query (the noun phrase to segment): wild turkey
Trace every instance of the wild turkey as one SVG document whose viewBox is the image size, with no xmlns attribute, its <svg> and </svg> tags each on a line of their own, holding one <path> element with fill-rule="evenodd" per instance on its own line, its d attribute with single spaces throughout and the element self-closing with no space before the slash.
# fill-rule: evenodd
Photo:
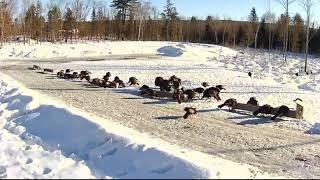
<svg viewBox="0 0 320 180">
<path fill-rule="evenodd" d="M 252 73 L 250 71 L 248 74 L 249 77 L 252 77 Z"/>
<path fill-rule="evenodd" d="M 203 81 L 202 86 L 206 88 L 207 87 L 209 87 L 209 83 L 208 82 L 204 82 Z"/>
<path fill-rule="evenodd" d="M 194 115 L 198 113 L 197 112 L 196 108 L 187 107 L 183 110 L 187 112 L 186 113 L 183 117 L 185 119 L 187 119 L 190 115 Z"/>
<path fill-rule="evenodd" d="M 83 74 L 88 75 L 92 73 L 87 70 L 84 71 L 81 71 L 80 74 Z"/>
<path fill-rule="evenodd" d="M 78 72 L 73 72 L 72 76 L 71 77 L 72 79 L 76 79 L 80 77 L 79 76 Z"/>
<path fill-rule="evenodd" d="M 98 78 L 94 78 L 93 80 L 92 78 L 91 84 L 95 85 L 99 87 L 103 87 L 103 83 L 104 81 L 103 80 Z"/>
<path fill-rule="evenodd" d="M 89 76 L 90 72 L 86 70 L 87 71 L 81 71 L 79 76 L 80 80 L 86 79 L 87 76 Z"/>
<path fill-rule="evenodd" d="M 287 115 L 290 109 L 286 106 L 284 105 L 280 107 L 279 108 L 276 113 L 276 115 L 275 115 L 270 119 L 272 120 L 276 120 L 277 117 L 279 117 Z"/>
<path fill-rule="evenodd" d="M 201 93 L 202 95 L 205 90 L 206 89 L 200 87 L 193 90 L 196 92 L 199 99 L 201 98 Z"/>
<path fill-rule="evenodd" d="M 215 87 L 221 91 L 222 90 L 227 90 L 222 86 L 224 85 L 218 85 Z"/>
<path fill-rule="evenodd" d="M 258 102 L 255 97 L 251 97 L 247 103 L 247 104 L 251 105 L 258 106 Z"/>
<path fill-rule="evenodd" d="M 174 89 L 179 89 L 181 85 L 181 81 L 171 81 L 171 83 Z M 169 83 L 169 85 L 170 85 L 170 84 Z"/>
<path fill-rule="evenodd" d="M 194 89 L 195 92 L 201 94 L 205 91 L 205 89 L 200 87 L 201 88 L 198 88 Z"/>
<path fill-rule="evenodd" d="M 52 69 L 45 68 L 44 71 L 44 72 L 48 72 L 53 73 L 55 71 Z"/>
<path fill-rule="evenodd" d="M 155 86 L 160 87 L 161 85 L 161 83 L 164 79 L 161 77 L 156 77 L 155 82 Z"/>
<path fill-rule="evenodd" d="M 237 104 L 237 100 L 232 98 L 227 100 L 222 104 L 217 107 L 220 108 L 220 109 L 224 107 L 224 106 L 228 106 L 229 107 L 229 111 L 233 110 L 232 109 L 232 107 L 233 107 Z"/>
<path fill-rule="evenodd" d="M 70 72 L 74 70 L 69 69 L 66 69 L 65 73 L 72 73 Z"/>
<path fill-rule="evenodd" d="M 273 107 L 267 104 L 265 105 L 264 105 L 257 110 L 258 111 L 253 112 L 253 115 L 257 116 L 259 113 L 267 114 L 271 114 L 273 110 Z"/>
<path fill-rule="evenodd" d="M 157 95 L 155 91 L 151 89 L 146 89 L 146 90 L 141 92 L 142 95 L 148 95 L 152 97 L 157 97 Z"/>
<path fill-rule="evenodd" d="M 196 94 L 194 90 L 192 90 L 188 89 L 190 90 L 184 90 L 184 88 L 180 89 L 183 91 L 183 94 L 186 94 L 188 98 L 189 101 L 194 99 Z"/>
<path fill-rule="evenodd" d="M 172 89 L 171 82 L 168 80 L 164 80 L 160 82 L 160 91 L 165 91 L 170 92 Z"/>
<path fill-rule="evenodd" d="M 138 90 L 143 91 L 149 89 L 150 89 L 150 87 L 146 85 L 144 85 Z"/>
<path fill-rule="evenodd" d="M 60 70 L 62 71 L 57 72 L 57 77 L 59 78 L 63 78 L 64 76 L 64 70 Z"/>
<path fill-rule="evenodd" d="M 89 74 L 88 76 L 85 76 L 84 79 L 88 82 L 90 83 L 91 78 L 90 78 Z"/>
<path fill-rule="evenodd" d="M 210 89 L 206 89 L 203 94 L 203 97 L 200 99 L 202 99 L 206 98 L 211 100 L 212 97 L 216 99 L 218 101 L 222 100 L 221 99 L 219 95 L 220 91 L 219 89 L 215 88 L 208 88 Z"/>
<path fill-rule="evenodd" d="M 182 90 L 180 89 L 175 89 L 173 97 L 174 100 L 175 98 L 180 105 L 184 99 L 184 95 Z"/>
<path fill-rule="evenodd" d="M 71 79 L 72 75 L 73 74 L 67 73 L 65 73 L 63 78 L 66 79 Z"/>
<path fill-rule="evenodd" d="M 181 79 L 180 79 L 174 75 L 172 76 L 171 76 L 169 80 L 171 83 L 174 89 L 178 89 L 181 85 Z"/>
<path fill-rule="evenodd" d="M 130 85 L 129 86 L 135 85 L 139 85 L 138 80 L 138 79 L 134 77 L 130 77 L 129 80 Z"/>
<path fill-rule="evenodd" d="M 109 72 L 107 72 L 105 76 L 102 78 L 106 81 L 109 81 L 110 76 L 111 78 L 111 73 Z"/>
<path fill-rule="evenodd" d="M 33 65 L 33 70 L 41 70 L 40 66 L 36 65 Z"/>
<path fill-rule="evenodd" d="M 119 80 L 121 79 L 117 76 L 116 76 L 113 81 L 116 85 L 118 82 L 119 88 L 121 88 L 125 87 L 125 86 L 122 80 Z"/>
</svg>

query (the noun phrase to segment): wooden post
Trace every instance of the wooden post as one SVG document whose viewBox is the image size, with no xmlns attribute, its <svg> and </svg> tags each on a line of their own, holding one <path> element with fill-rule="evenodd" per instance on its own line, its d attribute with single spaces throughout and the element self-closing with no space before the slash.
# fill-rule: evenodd
<svg viewBox="0 0 320 180">
<path fill-rule="evenodd" d="M 303 115 L 304 107 L 302 105 L 298 104 L 297 103 L 296 110 L 296 118 L 299 119 L 303 119 Z"/>
</svg>

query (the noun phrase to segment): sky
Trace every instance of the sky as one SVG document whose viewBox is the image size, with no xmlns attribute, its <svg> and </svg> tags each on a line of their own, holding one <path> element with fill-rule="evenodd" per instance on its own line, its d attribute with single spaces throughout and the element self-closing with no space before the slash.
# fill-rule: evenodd
<svg viewBox="0 0 320 180">
<path fill-rule="evenodd" d="M 229 18 L 237 20 L 246 20 L 253 6 L 256 8 L 259 18 L 263 14 L 269 10 L 269 0 L 172 0 L 176 7 L 180 15 L 187 17 L 195 16 L 201 18 L 205 19 L 206 16 L 210 15 Z M 271 12 L 274 12 L 277 16 L 284 12 L 284 8 L 275 0 L 270 0 L 270 6 Z M 295 0 L 297 1 L 290 6 L 290 12 L 291 16 L 299 12 L 304 18 L 305 14 L 298 2 L 302 0 Z M 160 10 L 162 10 L 166 3 L 166 0 L 148 0 Z M 320 13 L 315 13 L 315 18 L 320 20 Z"/>
<path fill-rule="evenodd" d="M 218 16 L 223 19 L 224 18 L 230 18 L 236 20 L 246 20 L 253 6 L 256 8 L 258 16 L 260 17 L 269 10 L 269 0 L 172 0 L 180 15 L 181 16 L 188 17 L 195 16 L 199 18 L 205 19 L 206 16 L 210 15 L 214 16 Z M 283 7 L 275 0 L 270 0 L 270 6 L 271 12 L 275 13 L 278 16 L 285 11 Z M 295 0 L 297 1 L 290 6 L 290 15 L 293 16 L 298 12 L 305 18 L 305 14 L 298 2 L 302 0 Z M 162 11 L 166 3 L 166 0 L 147 0 L 152 2 L 153 5 L 156 6 L 159 11 Z M 320 13 L 314 13 L 314 19 L 320 22 Z M 313 12 L 318 12 L 320 9 L 320 5 L 317 5 Z M 110 5 L 112 0 L 96 0 L 99 1 L 103 1 Z M 64 2 L 73 1 L 71 0 L 64 0 Z M 47 0 L 41 0 L 45 2 L 49 0 Z"/>
</svg>

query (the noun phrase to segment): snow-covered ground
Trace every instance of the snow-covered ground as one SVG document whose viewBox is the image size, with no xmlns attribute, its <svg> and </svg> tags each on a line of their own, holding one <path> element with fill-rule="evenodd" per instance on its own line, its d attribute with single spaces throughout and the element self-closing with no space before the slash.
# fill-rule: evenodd
<svg viewBox="0 0 320 180">
<path fill-rule="evenodd" d="M 56 44 L 48 43 L 25 45 L 19 43 L 8 45 L 4 47 L 0 50 L 0 59 L 41 59 L 60 58 L 83 57 L 92 57 L 114 55 L 146 54 L 157 54 L 170 57 L 180 57 L 182 56 L 187 58 L 194 57 L 201 57 L 205 58 L 205 56 L 212 57 L 213 53 L 214 54 L 218 55 L 218 51 L 221 50 L 219 46 L 207 45 L 192 45 L 183 43 L 165 42 L 127 42 L 115 41 L 113 42 L 108 41 L 100 43 L 91 42 L 75 44 Z M 225 48 L 221 47 L 224 51 L 225 54 L 235 54 L 235 51 Z M 207 51 L 209 47 L 212 51 Z"/>
<path fill-rule="evenodd" d="M 175 75 L 182 79 L 184 88 L 199 87 L 204 80 L 213 85 L 223 84 L 227 90 L 221 94 L 223 100 L 230 98 L 235 98 L 240 102 L 246 103 L 250 97 L 255 96 L 261 104 L 269 104 L 275 107 L 285 105 L 295 109 L 294 99 L 299 98 L 305 102 L 304 120 L 284 119 L 289 121 L 276 123 L 276 125 L 301 130 L 311 134 L 320 134 L 320 105 L 318 101 L 320 94 L 320 62 L 318 58 L 312 57 L 310 61 L 310 67 L 313 72 L 312 75 L 295 76 L 295 73 L 300 72 L 303 65 L 302 57 L 290 56 L 287 63 L 283 63 L 282 56 L 276 52 L 271 53 L 271 71 L 269 71 L 268 60 L 269 56 L 267 52 L 263 51 L 254 52 L 250 50 L 239 51 L 213 45 L 169 42 L 110 42 L 96 43 L 91 42 L 79 44 L 58 44 L 54 45 L 47 43 L 40 45 L 25 46 L 21 45 L 9 45 L 0 50 L 1 59 L 6 63 L 11 64 L 9 59 L 18 60 L 13 63 L 24 63 L 28 60 L 36 60 L 39 65 L 46 68 L 52 68 L 57 71 L 68 68 L 78 71 L 86 69 L 92 72 L 92 77 L 102 77 L 106 72 L 111 71 L 113 77 L 117 76 L 126 81 L 132 76 L 137 77 L 141 83 L 153 86 L 155 77 L 162 76 L 166 78 Z M 2 81 L 2 92 L 0 110 L 4 124 L 1 130 L 18 143 L 35 144 L 41 149 L 38 154 L 47 153 L 53 156 L 57 156 L 57 150 L 60 161 L 70 161 L 71 166 L 81 169 L 87 169 L 83 176 L 130 178 L 135 177 L 165 178 L 170 177 L 218 178 L 239 177 L 247 178 L 269 176 L 251 167 L 234 163 L 200 153 L 181 149 L 154 139 L 149 139 L 131 129 L 120 127 L 115 130 L 112 119 L 103 124 L 91 115 L 86 114 L 62 105 L 51 100 L 46 100 L 47 104 L 39 103 L 37 99 L 39 95 L 28 92 L 25 96 L 21 94 L 20 86 L 15 90 Z M 95 61 L 78 61 L 62 63 L 42 62 L 37 60 L 57 58 L 104 57 L 112 55 L 129 55 L 138 54 L 147 56 L 134 59 Z M 193 106 L 203 111 L 215 109 L 219 103 L 197 100 L 190 103 L 180 105 L 176 103 L 154 104 L 152 106 L 163 106 L 167 108 Z M 253 117 L 239 116 L 235 119 L 230 112 L 221 111 L 217 113 L 216 118 L 226 119 L 241 120 L 242 125 L 255 125 L 260 123 L 261 119 Z M 42 169 L 49 168 L 51 173 L 40 174 L 36 177 L 63 177 L 62 170 L 41 166 Z M 248 71 L 253 72 L 253 79 L 247 76 Z M 150 55 L 159 55 L 157 59 L 147 57 Z M 24 147 L 13 151 L 20 151 L 24 154 Z M 24 167 L 18 158 L 18 167 Z M 230 169 L 234 170 L 238 173 L 229 174 Z M 55 114 L 54 119 L 47 116 Z M 68 166 L 63 172 L 69 172 Z"/>
<path fill-rule="evenodd" d="M 111 54 L 114 55 L 137 54 L 148 54 L 161 55 L 161 59 L 154 59 L 140 58 L 129 60 L 115 60 L 97 61 L 91 62 L 85 61 L 57 64 L 43 64 L 43 66 L 54 69 L 57 71 L 67 67 L 76 70 L 80 70 L 87 69 L 93 72 L 93 77 L 101 77 L 108 71 L 122 79 L 126 80 L 133 76 L 137 77 L 141 83 L 153 86 L 155 77 L 162 76 L 167 78 L 174 74 L 184 80 L 182 85 L 187 88 L 200 86 L 203 81 L 207 81 L 212 85 L 220 84 L 225 85 L 227 89 L 227 93 L 223 95 L 223 101 L 231 97 L 245 103 L 250 97 L 255 96 L 260 102 L 260 104 L 269 104 L 276 107 L 282 105 L 286 105 L 293 109 L 297 105 L 292 101 L 299 98 L 306 102 L 304 117 L 310 124 L 299 124 L 302 128 L 307 129 L 316 123 L 320 123 L 320 105 L 317 100 L 320 94 L 320 62 L 318 58 L 310 58 L 309 62 L 309 66 L 313 72 L 312 76 L 301 73 L 298 77 L 294 74 L 300 72 L 304 62 L 302 57 L 295 56 L 290 56 L 286 64 L 283 63 L 282 55 L 276 52 L 271 53 L 271 70 L 269 71 L 268 59 L 269 55 L 267 51 L 259 51 L 255 53 L 251 50 L 243 50 L 244 54 L 239 51 L 214 45 L 185 43 L 165 42 L 112 42 L 96 43 L 90 42 L 81 44 L 70 44 L 54 45 L 47 43 L 43 45 L 23 46 L 24 45 L 14 46 L 15 51 L 32 53 L 31 59 L 48 58 L 53 58 L 57 57 L 52 51 L 56 52 L 64 57 L 91 57 Z M 4 58 L 13 56 L 5 54 L 9 52 L 10 46 L 0 51 Z M 201 102 L 192 104 L 199 108 L 205 108 L 209 105 Z M 249 71 L 253 73 L 253 78 L 248 78 L 247 73 Z M 14 58 L 26 59 L 25 56 L 14 56 Z M 82 53 L 91 51 L 89 54 Z M 211 103 L 208 108 L 213 106 Z"/>
<path fill-rule="evenodd" d="M 158 139 L 151 139 L 146 135 L 124 127 L 107 119 L 102 119 L 85 113 L 73 108 L 68 107 L 62 103 L 43 96 L 33 91 L 27 89 L 7 76 L 0 74 L 0 123 L 0 156 L 0 178 L 275 178 L 250 165 L 236 163 L 212 156 L 171 145 Z"/>
</svg>

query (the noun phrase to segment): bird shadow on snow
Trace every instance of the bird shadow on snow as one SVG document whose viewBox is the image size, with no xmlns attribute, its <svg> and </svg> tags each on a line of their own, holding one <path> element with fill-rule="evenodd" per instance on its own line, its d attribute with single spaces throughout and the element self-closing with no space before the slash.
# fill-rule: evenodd
<svg viewBox="0 0 320 180">
<path fill-rule="evenodd" d="M 157 117 L 154 119 L 158 120 L 167 121 L 183 119 L 183 117 L 181 116 L 163 116 L 161 117 Z"/>
<path fill-rule="evenodd" d="M 57 150 L 61 151 L 62 155 L 73 159 L 78 162 L 83 161 L 89 168 L 94 175 L 99 178 L 105 177 L 120 178 L 162 178 L 208 178 L 207 172 L 198 168 L 183 160 L 152 147 L 148 148 L 143 144 L 135 144 L 124 137 L 110 133 L 99 125 L 83 117 L 73 114 L 66 109 L 62 108 L 58 108 L 52 105 L 42 105 L 33 110 L 25 111 L 33 98 L 29 96 L 25 96 L 17 94 L 2 100 L 1 103 L 8 103 L 8 105 L 4 110 L 16 112 L 15 115 L 9 118 L 5 128 L 13 133 L 19 131 L 20 138 L 28 143 L 35 143 L 41 146 L 45 149 L 53 152 Z M 20 130 L 23 126 L 23 131 Z"/>
<path fill-rule="evenodd" d="M 276 121 L 273 121 L 269 118 L 271 117 L 261 116 L 255 116 L 245 112 L 239 111 L 231 112 L 237 114 L 240 116 L 235 116 L 227 118 L 229 120 L 238 120 L 242 122 L 238 122 L 237 125 L 258 125 L 274 123 Z M 229 111 L 228 111 L 228 112 L 232 113 Z"/>
</svg>

